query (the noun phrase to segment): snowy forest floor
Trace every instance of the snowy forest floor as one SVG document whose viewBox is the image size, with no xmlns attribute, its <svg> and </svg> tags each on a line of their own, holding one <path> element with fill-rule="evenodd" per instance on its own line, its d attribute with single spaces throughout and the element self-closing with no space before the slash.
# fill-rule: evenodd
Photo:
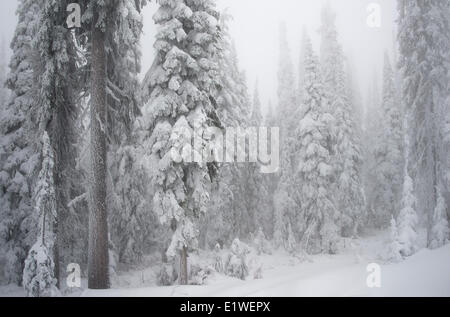
<svg viewBox="0 0 450 317">
<path fill-rule="evenodd" d="M 356 240 L 348 241 L 343 252 L 338 255 L 322 255 L 312 256 L 303 261 L 281 252 L 260 256 L 258 260 L 262 263 L 263 278 L 255 280 L 251 276 L 245 281 L 216 274 L 207 279 L 207 285 L 199 286 L 178 286 L 160 287 L 156 286 L 156 273 L 151 269 L 131 271 L 121 273 L 113 279 L 113 289 L 103 291 L 81 290 L 73 292 L 69 296 L 101 297 L 105 296 L 122 297 L 168 297 L 172 296 L 181 297 L 233 297 L 328 296 L 450 296 L 450 272 L 448 268 L 450 261 L 450 245 L 434 251 L 423 249 L 412 257 L 400 263 L 392 264 L 384 263 L 381 256 L 385 251 L 387 233 L 380 233 Z M 368 276 L 367 267 L 371 263 L 378 263 L 381 267 L 381 288 L 368 288 L 366 281 Z M 0 296 L 23 296 L 24 292 L 20 288 L 13 286 L 0 287 Z"/>
</svg>

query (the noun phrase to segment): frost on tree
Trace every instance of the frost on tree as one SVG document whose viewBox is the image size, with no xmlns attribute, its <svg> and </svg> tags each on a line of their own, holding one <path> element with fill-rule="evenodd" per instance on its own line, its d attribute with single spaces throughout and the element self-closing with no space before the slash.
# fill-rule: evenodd
<svg viewBox="0 0 450 317">
<path fill-rule="evenodd" d="M 450 49 L 448 18 L 450 14 L 450 7 L 448 1 L 438 0 L 429 0 L 425 1 L 399 1 L 398 5 L 399 17 L 399 32 L 400 64 L 403 81 L 402 101 L 404 102 L 410 118 L 408 133 L 411 139 L 411 163 L 418 169 L 415 177 L 418 213 L 426 217 L 428 233 L 428 246 L 432 241 L 433 214 L 439 200 L 438 189 L 442 176 L 446 174 L 442 169 L 446 155 L 441 146 L 442 138 L 439 134 L 442 128 L 441 114 L 447 112 L 441 108 L 446 105 L 444 101 L 448 96 L 448 53 Z"/>
<path fill-rule="evenodd" d="M 390 231 L 390 237 L 386 256 L 386 260 L 390 261 L 391 262 L 399 262 L 403 260 L 403 258 L 401 254 L 401 249 L 402 247 L 399 241 L 398 231 L 397 224 L 394 218 L 392 216 L 391 220 Z"/>
<path fill-rule="evenodd" d="M 343 236 L 356 236 L 364 220 L 365 212 L 365 197 L 362 187 L 362 154 L 355 114 L 350 96 L 350 89 L 345 64 L 345 59 L 342 48 L 338 41 L 338 35 L 335 24 L 335 14 L 328 4 L 322 11 L 321 44 L 321 68 L 324 86 L 324 91 L 327 98 L 326 110 L 336 119 L 331 122 L 330 130 L 332 131 L 331 152 L 331 161 L 336 180 L 336 207 L 339 214 L 337 223 Z"/>
<path fill-rule="evenodd" d="M 433 218 L 433 224 L 431 230 L 431 237 L 430 248 L 433 249 L 439 248 L 443 246 L 449 242 L 450 238 L 450 232 L 448 219 L 447 214 L 447 206 L 441 190 L 439 188 L 438 195 L 438 200 L 434 211 Z"/>
<path fill-rule="evenodd" d="M 298 205 L 292 197 L 295 193 L 290 192 L 296 188 L 292 187 L 295 180 L 294 176 L 296 148 L 298 140 L 294 132 L 302 115 L 299 111 L 300 103 L 297 104 L 294 81 L 293 64 L 291 58 L 286 31 L 286 25 L 283 23 L 280 28 L 280 46 L 278 72 L 278 112 L 277 117 L 272 126 L 278 126 L 281 130 L 280 150 L 281 160 L 281 175 L 276 175 L 272 177 L 275 178 L 273 186 L 277 186 L 273 197 L 274 213 L 273 219 L 274 225 L 274 242 L 276 247 L 284 246 L 285 247 L 289 245 L 289 226 L 296 234 L 300 231 L 297 227 L 298 214 L 300 210 Z"/>
<path fill-rule="evenodd" d="M 47 297 L 57 295 L 58 291 L 56 287 L 56 283 L 54 257 L 53 247 L 55 242 L 54 227 L 57 221 L 56 200 L 53 171 L 54 167 L 54 156 L 49 137 L 45 131 L 42 140 L 43 158 L 42 167 L 37 182 L 34 197 L 35 208 L 39 226 L 39 233 L 37 241 L 30 251 L 26 260 L 23 275 L 23 285 L 29 297 Z"/>
<path fill-rule="evenodd" d="M 219 37 L 218 14 L 215 10 L 213 2 L 208 0 L 194 1 L 168 0 L 160 0 L 158 12 L 153 16 L 158 28 L 155 45 L 157 56 L 152 67 L 145 79 L 144 97 L 147 102 L 143 109 L 142 124 L 152 131 L 148 141 L 150 150 L 148 154 L 155 165 L 153 178 L 155 183 L 154 210 L 163 224 L 170 225 L 173 231 L 172 240 L 166 254 L 171 258 L 180 256 L 180 284 L 188 284 L 187 265 L 187 253 L 197 247 L 198 229 L 198 219 L 202 217 L 207 210 L 209 199 L 209 189 L 212 176 L 216 173 L 214 164 L 210 164 L 203 160 L 199 163 L 193 163 L 186 157 L 174 160 L 173 152 L 181 153 L 181 149 L 191 142 L 191 137 L 197 137 L 197 142 L 193 149 L 196 154 L 202 155 L 208 138 L 204 133 L 208 127 L 220 126 L 215 109 L 216 103 L 213 98 L 218 80 L 217 73 L 218 66 L 214 58 L 217 53 L 217 46 Z"/>
<path fill-rule="evenodd" d="M 397 212 L 400 208 L 402 199 L 401 194 L 402 183 L 400 171 L 404 169 L 403 141 L 402 108 L 397 101 L 394 78 L 394 74 L 388 54 L 385 53 L 384 61 L 383 80 L 383 89 L 381 105 L 381 114 L 383 119 L 377 129 L 376 139 L 373 146 L 375 177 L 374 181 L 376 185 L 375 192 L 376 193 L 375 200 L 374 212 L 376 216 L 374 220 L 378 226 L 386 227 L 391 217 L 396 216 Z"/>
<path fill-rule="evenodd" d="M 397 222 L 398 224 L 398 240 L 401 247 L 400 252 L 404 258 L 413 255 L 417 250 L 417 245 L 418 233 L 417 235 L 418 219 L 417 214 L 415 209 L 416 207 L 416 199 L 414 193 L 414 188 L 413 181 L 409 175 L 407 168 L 405 168 L 405 172 L 403 188 L 403 198 L 402 203 L 403 207 L 398 216 Z"/>
<path fill-rule="evenodd" d="M 34 84 L 35 80 L 33 66 L 34 49 L 31 44 L 36 34 L 37 20 L 42 5 L 42 1 L 21 0 L 18 6 L 18 22 L 11 46 L 13 54 L 10 61 L 10 72 L 7 78 L 7 86 L 11 92 L 11 98 L 2 111 L 2 115 L 0 119 L 0 248 L 0 257 L 1 269 L 6 280 L 4 282 L 21 284 L 24 261 L 30 247 L 34 244 L 35 222 L 32 216 L 33 212 L 33 205 L 32 196 L 34 183 L 40 163 L 39 145 L 35 112 Z"/>
<path fill-rule="evenodd" d="M 326 106 L 327 102 L 325 96 L 318 61 L 312 49 L 311 41 L 307 42 L 305 66 L 305 90 L 303 102 L 304 115 L 295 132 L 296 138 L 299 143 L 296 163 L 295 178 L 298 183 L 295 199 L 299 200 L 302 207 L 304 226 L 301 236 L 301 247 L 308 252 L 317 252 L 332 253 L 336 252 L 338 235 L 337 214 L 332 195 L 332 184 L 333 168 L 331 164 L 331 155 L 329 145 L 331 137 L 330 125 L 334 119 L 327 113 Z"/>
</svg>

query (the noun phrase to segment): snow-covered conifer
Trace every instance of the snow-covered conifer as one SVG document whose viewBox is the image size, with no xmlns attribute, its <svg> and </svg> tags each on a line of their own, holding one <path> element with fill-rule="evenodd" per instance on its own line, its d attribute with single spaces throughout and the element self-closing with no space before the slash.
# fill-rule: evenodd
<svg viewBox="0 0 450 317">
<path fill-rule="evenodd" d="M 155 45 L 157 56 L 153 65 L 146 77 L 144 85 L 146 101 L 143 111 L 143 119 L 152 133 L 148 140 L 151 159 L 155 161 L 156 170 L 154 174 L 155 187 L 154 210 L 163 224 L 170 225 L 174 231 L 167 255 L 172 258 L 178 255 L 180 259 L 180 284 L 188 284 L 187 257 L 189 251 L 196 248 L 198 243 L 198 220 L 208 209 L 210 180 L 215 174 L 215 164 L 209 164 L 205 161 L 192 163 L 185 159 L 175 161 L 172 154 L 191 142 L 191 137 L 196 137 L 198 142 L 195 151 L 202 152 L 207 141 L 204 131 L 209 127 L 216 127 L 220 125 L 215 109 L 215 90 L 218 82 L 216 57 L 219 38 L 218 14 L 212 1 L 205 0 L 195 1 L 160 0 L 158 12 L 153 16 L 158 28 Z"/>
<path fill-rule="evenodd" d="M 39 13 L 43 5 L 42 1 L 21 0 L 17 6 L 18 22 L 12 42 L 12 56 L 10 62 L 10 72 L 7 78 L 7 86 L 11 92 L 11 98 L 2 111 L 2 115 L 0 119 L 0 186 L 2 190 L 0 190 L 0 258 L 6 258 L 4 274 L 7 278 L 6 283 L 21 283 L 24 262 L 29 249 L 33 245 L 36 225 L 33 216 L 33 202 L 32 198 L 34 182 L 38 173 L 40 152 L 37 128 L 36 117 L 32 115 L 35 109 L 35 75 L 33 67 L 33 62 L 36 55 L 32 42 L 36 35 Z"/>
<path fill-rule="evenodd" d="M 333 185 L 332 180 L 333 170 L 329 145 L 332 135 L 330 129 L 334 119 L 326 110 L 327 102 L 321 77 L 318 60 L 313 51 L 311 42 L 308 40 L 305 57 L 305 92 L 303 100 L 304 115 L 295 132 L 295 136 L 299 143 L 298 151 L 296 155 L 295 172 L 296 185 L 298 186 L 298 194 L 297 198 L 300 203 L 305 221 L 303 233 L 301 238 L 302 248 L 309 252 L 331 252 L 330 247 L 338 238 L 338 229 L 335 224 L 337 214 L 332 195 Z"/>
<path fill-rule="evenodd" d="M 398 2 L 399 21 L 398 36 L 400 55 L 400 65 L 403 82 L 402 100 L 410 117 L 407 134 L 411 137 L 411 164 L 417 172 L 414 177 L 416 186 L 417 205 L 418 213 L 426 216 L 428 233 L 428 245 L 430 246 L 432 239 L 433 214 L 436 208 L 438 200 L 438 188 L 443 174 L 441 161 L 443 160 L 441 148 L 442 139 L 439 135 L 442 126 L 439 114 L 443 113 L 441 108 L 446 104 L 442 101 L 448 98 L 448 53 L 450 49 L 450 43 L 448 39 L 450 26 L 448 20 L 450 13 L 450 7 L 447 1 L 438 0 L 416 1 L 403 1 Z"/>
<path fill-rule="evenodd" d="M 57 217 L 56 192 L 55 192 L 53 171 L 54 167 L 54 156 L 53 151 L 48 134 L 45 131 L 42 140 L 43 158 L 41 170 L 37 182 L 34 196 L 36 215 L 38 219 L 39 229 L 39 233 L 37 241 L 30 251 L 26 260 L 23 275 L 23 285 L 29 297 L 44 297 L 55 296 L 58 292 L 56 288 L 57 280 L 55 276 L 55 268 L 53 247 L 55 243 L 54 227 L 56 226 Z"/>
<path fill-rule="evenodd" d="M 403 260 L 403 258 L 400 252 L 401 252 L 401 245 L 399 242 L 399 240 L 397 224 L 394 218 L 392 216 L 390 227 L 390 235 L 388 247 L 387 252 L 386 259 L 391 262 L 399 262 Z"/>
<path fill-rule="evenodd" d="M 434 211 L 432 228 L 431 229 L 431 236 L 430 248 L 433 249 L 439 248 L 443 246 L 449 242 L 450 238 L 450 232 L 448 219 L 446 211 L 447 211 L 447 206 L 441 190 L 439 188 L 438 193 L 438 200 Z"/>
<path fill-rule="evenodd" d="M 400 252 L 405 257 L 413 255 L 417 251 L 418 227 L 418 219 L 416 211 L 416 201 L 414 191 L 414 186 L 413 181 L 409 175 L 407 168 L 405 168 L 405 172 L 403 188 L 402 210 L 400 212 L 397 219 L 398 227 L 398 239 L 401 247 Z"/>
</svg>

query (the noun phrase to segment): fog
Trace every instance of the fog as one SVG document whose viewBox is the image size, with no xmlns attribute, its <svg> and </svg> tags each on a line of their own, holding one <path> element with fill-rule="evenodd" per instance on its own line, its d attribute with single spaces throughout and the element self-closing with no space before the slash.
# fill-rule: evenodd
<svg viewBox="0 0 450 317">
<path fill-rule="evenodd" d="M 286 23 L 293 64 L 298 65 L 301 34 L 304 26 L 307 30 L 318 53 L 320 46 L 319 30 L 321 9 L 328 1 L 336 12 L 339 36 L 345 52 L 354 66 L 360 93 L 364 95 L 376 69 L 381 69 L 383 54 L 385 50 L 392 52 L 394 37 L 396 13 L 396 2 L 391 0 L 330 0 L 326 1 L 296 0 L 218 0 L 218 7 L 221 11 L 225 10 L 232 15 L 233 19 L 230 23 L 230 30 L 238 51 L 241 68 L 246 72 L 249 91 L 253 91 L 257 79 L 264 108 L 270 100 L 276 106 L 279 25 L 282 22 Z M 144 34 L 142 38 L 143 65 L 142 72 L 146 73 L 154 59 L 153 43 L 156 30 L 152 17 L 157 5 L 153 2 L 144 9 Z M 2 0 L 0 14 L 1 38 L 9 44 L 13 34 L 17 19 L 15 15 L 18 0 Z M 367 21 L 368 14 L 367 8 L 370 3 L 378 3 L 381 7 L 381 28 L 372 28 L 368 26 Z M 381 76 L 379 71 L 377 77 Z"/>
<path fill-rule="evenodd" d="M 221 11 L 226 9 L 233 17 L 230 27 L 232 36 L 237 47 L 241 68 L 246 72 L 249 91 L 252 93 L 257 79 L 264 108 L 270 100 L 276 106 L 278 56 L 279 52 L 279 26 L 281 22 L 286 23 L 293 64 L 298 65 L 301 35 L 304 26 L 312 38 L 316 51 L 319 52 L 320 44 L 320 37 L 319 30 L 321 19 L 321 9 L 328 1 L 337 14 L 336 22 L 338 29 L 340 41 L 347 56 L 351 57 L 351 61 L 355 69 L 357 81 L 361 94 L 364 95 L 376 69 L 381 69 L 384 50 L 392 51 L 394 39 L 394 31 L 396 15 L 396 2 L 391 0 L 372 1 L 368 0 L 334 0 L 330 1 L 292 0 L 218 0 L 218 7 Z M 157 6 L 153 4 L 146 7 L 144 13 L 145 27 L 142 45 L 143 51 L 143 71 L 148 70 L 153 60 L 153 37 L 155 33 L 155 26 L 151 18 Z M 370 3 L 378 3 L 381 7 L 381 28 L 372 28 L 368 26 L 367 21 L 368 14 L 367 8 Z M 382 76 L 378 71 L 378 77 Z"/>
</svg>

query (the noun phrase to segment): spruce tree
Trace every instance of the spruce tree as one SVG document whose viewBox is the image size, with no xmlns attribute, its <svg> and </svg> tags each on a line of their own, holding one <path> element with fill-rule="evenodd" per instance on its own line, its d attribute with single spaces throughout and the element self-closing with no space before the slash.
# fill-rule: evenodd
<svg viewBox="0 0 450 317">
<path fill-rule="evenodd" d="M 448 219 L 447 214 L 447 206 L 441 190 L 439 188 L 438 193 L 438 200 L 434 211 L 433 218 L 433 222 L 431 230 L 431 238 L 430 236 L 431 241 L 429 247 L 432 249 L 440 248 L 449 242 L 450 238 L 450 232 Z"/>
<path fill-rule="evenodd" d="M 195 151 L 202 153 L 206 139 L 203 133 L 207 128 L 220 126 L 215 109 L 215 90 L 218 83 L 216 56 L 220 33 L 218 20 L 219 16 L 211 0 L 191 1 L 160 0 L 158 12 L 153 17 L 159 28 L 154 46 L 157 52 L 157 57 L 145 80 L 146 104 L 142 113 L 150 123 L 151 135 L 148 141 L 156 168 L 154 175 L 155 185 L 154 210 L 163 224 L 170 225 L 173 231 L 173 237 L 166 254 L 171 258 L 179 255 L 180 263 L 179 284 L 188 284 L 187 257 L 189 252 L 198 246 L 198 220 L 207 210 L 210 182 L 216 173 L 215 164 L 192 162 L 186 159 L 174 160 L 172 156 L 174 150 L 178 150 L 191 142 L 191 136 L 197 137 L 199 141 Z"/>
<path fill-rule="evenodd" d="M 7 86 L 11 92 L 11 98 L 3 110 L 0 125 L 0 184 L 1 188 L 0 193 L 0 258 L 5 258 L 4 274 L 7 283 L 14 283 L 21 284 L 24 264 L 29 248 L 33 245 L 36 225 L 33 216 L 33 189 L 40 163 L 40 152 L 38 136 L 38 122 L 35 115 L 36 107 L 35 99 L 36 85 L 36 75 L 33 64 L 36 51 L 32 44 L 37 32 L 39 13 L 43 6 L 43 1 L 21 0 L 17 8 L 18 20 L 11 46 L 12 50 L 12 56 L 9 64 L 10 72 L 7 78 Z"/>
<path fill-rule="evenodd" d="M 45 131 L 42 140 L 42 167 L 38 177 L 34 197 L 35 206 L 39 227 L 39 233 L 37 241 L 30 251 L 26 260 L 23 275 L 23 285 L 28 297 L 46 297 L 58 295 L 58 291 L 56 287 L 57 281 L 55 274 L 55 262 L 53 248 L 56 242 L 56 238 L 54 228 L 57 224 L 57 209 L 56 192 L 54 182 L 53 170 L 55 165 L 53 150 L 48 134 Z"/>
<path fill-rule="evenodd" d="M 411 138 L 411 164 L 417 172 L 414 176 L 416 187 L 418 212 L 426 216 L 428 233 L 428 246 L 432 241 L 433 212 L 436 208 L 439 197 L 438 188 L 443 174 L 441 162 L 444 160 L 439 132 L 442 128 L 442 122 L 439 117 L 445 104 L 443 100 L 448 97 L 448 70 L 449 32 L 450 28 L 448 18 L 450 11 L 448 1 L 439 0 L 411 1 L 400 0 L 398 4 L 399 18 L 399 31 L 398 35 L 400 52 L 400 65 L 403 84 L 402 99 L 410 117 L 408 133 Z"/>
<path fill-rule="evenodd" d="M 333 168 L 331 164 L 331 156 L 329 145 L 332 135 L 330 129 L 334 119 L 326 110 L 327 102 L 321 77 L 318 60 L 313 51 L 310 39 L 306 47 L 305 70 L 305 92 L 303 100 L 304 115 L 295 132 L 295 136 L 299 143 L 297 155 L 294 186 L 298 189 L 298 196 L 305 221 L 305 226 L 301 238 L 302 248 L 309 252 L 315 252 L 334 253 L 338 237 L 337 214 L 332 195 L 333 185 L 332 187 Z"/>
<path fill-rule="evenodd" d="M 383 122 L 378 133 L 378 139 L 376 143 L 376 168 L 378 190 L 380 193 L 380 199 L 377 205 L 377 212 L 381 217 L 385 217 L 384 224 L 393 216 L 395 217 L 401 201 L 401 187 L 402 183 L 401 179 L 402 175 L 399 171 L 403 171 L 404 160 L 402 138 L 403 140 L 402 121 L 402 110 L 397 101 L 395 88 L 394 73 L 387 53 L 385 53 L 384 61 L 383 82 L 382 113 Z"/>
<path fill-rule="evenodd" d="M 348 86 L 348 76 L 346 71 L 344 54 L 338 40 L 338 35 L 335 24 L 335 12 L 327 5 L 322 11 L 321 46 L 322 73 L 324 80 L 324 87 L 328 102 L 327 110 L 334 118 L 334 126 L 330 127 L 333 135 L 333 139 L 330 146 L 333 168 L 336 179 L 336 195 L 334 199 L 336 207 L 339 213 L 338 224 L 343 235 L 348 236 L 355 236 L 358 232 L 358 228 L 362 224 L 365 205 L 365 197 L 362 188 L 362 154 L 355 114 L 349 94 L 350 90 Z"/>
</svg>

